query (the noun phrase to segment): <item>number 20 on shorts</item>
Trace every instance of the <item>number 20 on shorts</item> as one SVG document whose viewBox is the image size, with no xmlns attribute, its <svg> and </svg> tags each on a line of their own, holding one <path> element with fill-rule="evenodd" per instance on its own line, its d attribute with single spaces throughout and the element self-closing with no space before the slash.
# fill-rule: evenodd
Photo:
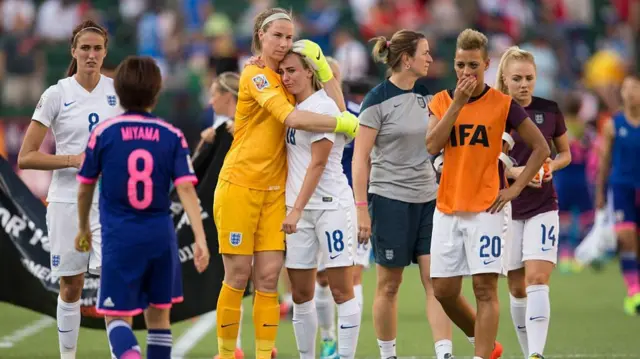
<svg viewBox="0 0 640 359">
<path fill-rule="evenodd" d="M 480 238 L 481 244 L 479 251 L 480 258 L 487 258 L 492 257 L 496 258 L 500 257 L 502 249 L 501 240 L 500 236 L 496 236 L 490 237 L 485 235 Z"/>
</svg>

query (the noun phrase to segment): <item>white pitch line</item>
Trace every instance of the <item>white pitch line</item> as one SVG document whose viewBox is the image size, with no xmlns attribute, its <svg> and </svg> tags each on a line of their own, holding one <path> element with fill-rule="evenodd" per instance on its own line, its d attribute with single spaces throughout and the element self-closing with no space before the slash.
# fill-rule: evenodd
<svg viewBox="0 0 640 359">
<path fill-rule="evenodd" d="M 19 329 L 15 331 L 10 334 L 0 338 L 0 349 L 5 349 L 13 347 L 17 343 L 23 340 L 28 337 L 36 334 L 46 328 L 52 325 L 56 322 L 53 318 L 46 316 L 42 316 L 41 318 L 24 327 Z"/>
<path fill-rule="evenodd" d="M 216 311 L 212 311 L 201 316 L 199 318 L 177 341 L 172 348 L 172 359 L 183 359 L 188 352 L 208 333 L 216 326 Z"/>
</svg>

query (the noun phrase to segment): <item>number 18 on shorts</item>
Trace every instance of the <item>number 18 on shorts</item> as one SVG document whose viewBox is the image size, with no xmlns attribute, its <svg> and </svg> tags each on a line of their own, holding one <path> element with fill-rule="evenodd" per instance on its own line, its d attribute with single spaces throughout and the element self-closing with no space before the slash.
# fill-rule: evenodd
<svg viewBox="0 0 640 359">
<path fill-rule="evenodd" d="M 286 250 L 285 267 L 293 269 L 310 269 L 317 268 L 319 260 L 322 268 L 328 268 L 345 267 L 354 265 L 356 245 L 356 231 L 354 223 L 355 215 L 355 209 L 341 208 L 337 210 L 305 210 L 297 226 L 297 232 L 286 236 Z"/>
<path fill-rule="evenodd" d="M 442 213 L 437 208 L 434 214 L 434 223 L 431 247 L 431 274 L 432 278 L 463 276 L 487 273 L 505 274 L 504 262 L 505 250 L 510 213 L 508 206 L 500 212 L 493 214 L 487 212 L 450 215 Z"/>
</svg>

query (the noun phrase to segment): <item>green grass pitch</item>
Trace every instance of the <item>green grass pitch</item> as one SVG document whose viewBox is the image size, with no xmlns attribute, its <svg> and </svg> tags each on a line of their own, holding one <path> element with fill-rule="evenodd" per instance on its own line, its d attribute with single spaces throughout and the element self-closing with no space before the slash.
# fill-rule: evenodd
<svg viewBox="0 0 640 359">
<path fill-rule="evenodd" d="M 628 317 L 623 314 L 622 308 L 624 288 L 617 263 L 610 263 L 601 273 L 593 273 L 590 269 L 576 275 L 562 275 L 556 272 L 552 278 L 551 299 L 552 308 L 551 325 L 546 351 L 547 358 L 640 358 L 640 317 Z M 43 318 L 39 314 L 5 304 L 0 304 L 0 359 L 32 358 L 59 358 L 55 322 Z M 397 347 L 399 357 L 430 358 L 434 356 L 433 341 L 425 318 L 424 295 L 416 267 L 411 267 L 406 270 L 400 293 Z M 372 322 L 371 305 L 375 279 L 375 269 L 365 272 L 365 304 L 357 358 L 379 358 Z M 498 338 L 505 346 L 504 358 L 522 358 L 510 318 L 506 280 L 501 280 L 500 294 L 501 302 L 501 318 Z M 108 347 L 104 331 L 82 329 L 77 358 L 108 359 Z M 297 352 L 292 327 L 290 321 L 282 321 L 277 342 L 280 358 L 297 358 Z M 217 351 L 215 327 L 184 357 L 195 359 L 212 358 Z M 253 357 L 253 333 L 251 321 L 251 300 L 246 298 L 242 337 L 246 358 Z M 454 329 L 454 352 L 458 358 L 470 357 L 472 348 L 461 332 Z M 193 325 L 193 321 L 186 321 L 173 326 L 174 342 Z M 141 345 L 144 349 L 145 332 L 137 332 Z M 468 281 L 465 286 L 465 293 L 472 298 Z"/>
</svg>

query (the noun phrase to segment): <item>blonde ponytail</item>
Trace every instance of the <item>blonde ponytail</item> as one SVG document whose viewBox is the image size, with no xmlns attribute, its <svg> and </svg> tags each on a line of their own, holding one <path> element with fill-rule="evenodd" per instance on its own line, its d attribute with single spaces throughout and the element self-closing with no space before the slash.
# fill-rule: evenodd
<svg viewBox="0 0 640 359">
<path fill-rule="evenodd" d="M 531 63 L 536 67 L 534 56 L 529 52 L 521 49 L 517 46 L 512 46 L 505 51 L 500 60 L 496 77 L 495 89 L 500 91 L 505 94 L 509 94 L 507 86 L 505 82 L 504 73 L 506 67 L 510 60 L 527 61 Z"/>
</svg>

